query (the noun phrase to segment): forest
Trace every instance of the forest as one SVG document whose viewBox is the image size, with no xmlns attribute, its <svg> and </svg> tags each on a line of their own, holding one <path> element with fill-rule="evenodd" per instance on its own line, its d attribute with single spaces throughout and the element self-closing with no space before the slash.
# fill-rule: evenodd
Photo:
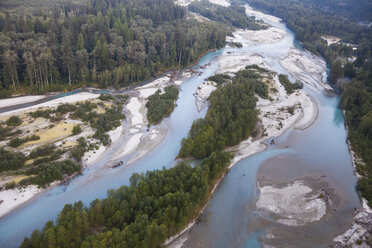
<svg viewBox="0 0 372 248">
<path fill-rule="evenodd" d="M 219 85 L 216 91 L 209 98 L 211 105 L 204 120 L 200 119 L 195 122 L 190 130 L 189 137 L 183 143 L 180 153 L 182 157 L 192 156 L 203 159 L 202 165 L 192 167 L 185 162 L 181 162 L 171 169 L 165 169 L 138 174 L 134 173 L 130 179 L 130 185 L 121 187 L 115 190 L 109 190 L 106 199 L 92 201 L 89 206 L 84 206 L 83 202 L 78 202 L 73 205 L 67 204 L 59 214 L 55 224 L 51 221 L 47 222 L 42 230 L 35 230 L 30 237 L 24 239 L 21 247 L 146 247 L 161 247 L 167 238 L 178 233 L 189 223 L 199 217 L 199 212 L 209 199 L 212 189 L 217 182 L 227 171 L 233 155 L 222 150 L 226 147 L 236 144 L 249 136 L 256 125 L 257 117 L 255 93 L 262 95 L 264 91 L 259 92 L 266 87 L 254 87 L 263 83 L 259 80 L 264 69 L 257 67 L 248 67 L 238 72 L 230 81 Z M 190 150 L 190 142 L 198 148 Z M 255 88 L 262 89 L 255 92 Z M 224 75 L 225 80 L 230 80 Z"/>
<path fill-rule="evenodd" d="M 348 136 L 353 149 L 362 160 L 357 165 L 357 171 L 362 176 L 358 181 L 357 188 L 368 201 L 370 206 L 372 206 L 372 94 L 372 26 L 358 24 L 359 20 L 363 22 L 370 20 L 371 1 L 360 0 L 356 5 L 354 1 L 345 1 L 346 6 L 336 6 L 336 1 L 329 0 L 325 1 L 311 0 L 304 1 L 294 0 L 287 1 L 271 0 L 248 0 L 249 4 L 259 9 L 275 15 L 283 19 L 291 29 L 295 31 L 296 38 L 303 43 L 304 47 L 315 54 L 319 54 L 326 58 L 330 69 L 329 80 L 341 94 L 341 107 L 345 112 L 345 116 L 348 129 Z M 331 35 L 340 37 L 342 42 L 350 42 L 355 44 L 356 49 L 346 43 L 339 43 L 328 46 L 326 41 L 321 39 L 321 35 Z M 365 10 L 357 14 L 360 8 Z M 364 15 L 365 11 L 370 15 Z M 325 7 L 332 6 L 332 8 Z"/>
<path fill-rule="evenodd" d="M 255 110 L 257 100 L 254 95 L 255 93 L 264 98 L 268 97 L 268 86 L 259 80 L 264 77 L 254 69 L 248 67 L 240 71 L 232 78 L 232 82 L 224 85 L 219 84 L 219 87 L 210 96 L 208 100 L 210 105 L 207 113 L 205 119 L 199 119 L 194 122 L 187 138 L 182 140 L 182 147 L 178 156 L 182 158 L 188 157 L 203 158 L 207 157 L 215 151 L 222 150 L 227 147 L 236 145 L 250 136 L 255 128 L 258 118 L 256 108 Z M 210 77 L 209 79 L 214 79 L 218 81 L 225 76 Z"/>
<path fill-rule="evenodd" d="M 161 247 L 167 237 L 174 235 L 180 231 L 191 221 L 199 216 L 199 211 L 209 198 L 212 189 L 219 178 L 225 174 L 231 158 L 231 154 L 224 152 L 214 152 L 199 166 L 193 167 L 183 162 L 172 168 L 132 175 L 129 186 L 123 186 L 115 190 L 109 190 L 105 199 L 92 201 L 89 206 L 84 206 L 82 202 L 77 202 L 72 205 L 67 203 L 60 213 L 55 225 L 52 221 L 47 222 L 43 229 L 34 231 L 31 236 L 23 241 L 21 247 L 80 247 L 84 248 L 99 247 Z"/>
<path fill-rule="evenodd" d="M 39 93 L 68 90 L 83 86 L 114 87 L 124 87 L 136 82 L 143 81 L 173 68 L 186 66 L 196 61 L 202 54 L 211 49 L 224 47 L 225 43 L 225 37 L 228 32 L 227 27 L 212 23 L 204 23 L 188 17 L 187 11 L 184 7 L 176 6 L 172 0 L 161 0 L 157 1 L 143 0 L 113 0 L 61 1 L 57 0 L 49 1 L 40 0 L 30 1 L 0 1 L 0 53 L 2 58 L 0 62 L 0 97 L 8 97 L 15 93 L 20 94 Z"/>
<path fill-rule="evenodd" d="M 164 89 L 164 93 L 163 93 L 159 90 L 148 98 L 148 102 L 146 103 L 147 113 L 147 118 L 149 122 L 149 125 L 156 124 L 160 123 L 164 118 L 169 116 L 173 111 L 176 105 L 176 101 L 178 97 L 179 91 L 179 89 L 175 86 L 169 86 Z"/>
</svg>

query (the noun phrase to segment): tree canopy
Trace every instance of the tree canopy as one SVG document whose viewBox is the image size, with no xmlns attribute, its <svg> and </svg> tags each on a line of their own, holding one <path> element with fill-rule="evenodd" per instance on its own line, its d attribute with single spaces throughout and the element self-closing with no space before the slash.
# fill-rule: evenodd
<svg viewBox="0 0 372 248">
<path fill-rule="evenodd" d="M 151 1 L 147 0 L 114 0 L 62 1 L 56 0 L 48 1 L 38 0 L 29 2 L 22 0 L 17 2 L 7 1 L 0 3 L 4 8 L 0 9 L 0 54 L 2 58 L 0 62 L 0 96 L 9 96 L 11 92 L 30 93 L 37 93 L 66 90 L 86 85 L 105 87 L 111 86 L 120 87 L 127 86 L 135 82 L 143 81 L 175 67 L 185 66 L 196 61 L 202 53 L 214 48 L 224 47 L 227 28 L 213 23 L 203 23 L 191 18 L 187 18 L 187 11 L 184 7 L 176 6 L 172 0 Z"/>
</svg>

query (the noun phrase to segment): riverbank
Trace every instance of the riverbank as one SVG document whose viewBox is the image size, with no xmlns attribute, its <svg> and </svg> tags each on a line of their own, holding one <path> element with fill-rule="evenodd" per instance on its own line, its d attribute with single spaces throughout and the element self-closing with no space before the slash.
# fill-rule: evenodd
<svg viewBox="0 0 372 248">
<path fill-rule="evenodd" d="M 353 214 L 354 215 L 352 225 L 349 229 L 342 233 L 336 236 L 333 240 L 335 243 L 332 247 L 336 248 L 347 247 L 368 247 L 364 245 L 366 244 L 360 245 L 356 245 L 359 240 L 363 240 L 367 238 L 368 234 L 372 232 L 371 225 L 372 227 L 372 209 L 368 205 L 367 200 L 360 196 L 359 195 L 361 203 L 361 207 L 355 210 Z M 359 163 L 364 163 L 362 159 L 359 158 L 353 150 L 349 139 L 348 138 L 347 143 L 350 154 L 355 175 L 358 179 L 362 176 L 358 172 L 356 166 Z M 349 132 L 347 124 L 345 122 L 345 127 L 348 133 Z M 345 118 L 345 111 L 343 111 L 343 117 Z"/>
<path fill-rule="evenodd" d="M 128 119 L 115 129 L 108 132 L 111 142 L 109 146 L 100 145 L 93 150 L 86 152 L 82 158 L 83 168 L 92 165 L 102 158 L 108 150 L 121 145 L 108 164 L 109 165 L 119 159 L 127 157 L 125 165 L 128 166 L 144 156 L 155 148 L 165 137 L 167 133 L 167 129 L 164 125 L 159 125 L 149 128 L 146 116 L 146 110 L 145 106 L 148 97 L 158 90 L 163 91 L 166 86 L 171 85 L 177 85 L 178 88 L 185 80 L 191 77 L 191 73 L 184 72 L 175 77 L 170 75 L 159 78 L 143 86 L 138 87 L 128 93 L 131 97 L 124 111 Z M 28 201 L 41 192 L 51 188 L 52 186 L 60 184 L 60 182 L 56 182 L 46 189 L 41 189 L 34 185 L 31 185 L 23 188 L 0 191 L 0 218 Z M 46 102 L 23 108 L 2 113 L 0 113 L 0 117 L 3 121 L 13 115 L 25 115 L 37 109 L 56 108 L 59 104 L 68 103 L 73 103 L 96 99 L 101 95 L 88 92 L 84 92 L 63 97 Z M 69 137 L 64 141 L 58 141 L 58 146 L 75 145 L 76 136 Z M 79 136 L 94 135 L 90 130 L 84 130 Z M 2 186 L 14 179 L 10 178 L 1 182 Z M 30 100 L 27 96 L 23 101 Z M 11 103 L 18 104 L 14 99 Z M 121 144 L 120 144 L 124 138 L 125 141 Z"/>
<path fill-rule="evenodd" d="M 226 150 L 234 153 L 234 157 L 229 167 L 229 169 L 241 160 L 258 152 L 265 150 L 268 146 L 263 141 L 281 136 L 287 130 L 292 127 L 301 128 L 305 129 L 313 124 L 317 117 L 318 108 L 316 102 L 307 95 L 303 90 L 299 90 L 288 96 L 284 88 L 280 83 L 276 74 L 269 84 L 269 99 L 263 99 L 258 96 L 257 108 L 260 112 L 259 117 L 263 129 L 265 134 L 255 139 L 250 138 L 237 145 Z M 255 64 L 272 71 L 272 68 L 264 61 L 262 56 L 258 54 L 235 54 L 229 51 L 227 51 L 217 58 L 219 66 L 216 74 L 221 73 L 232 75 L 247 66 Z M 199 86 L 197 91 L 194 95 L 199 110 L 205 108 L 208 104 L 207 100 L 210 94 L 216 89 L 216 85 L 209 81 L 206 81 Z M 192 228 L 196 221 L 194 221 L 178 234 L 168 239 L 165 244 L 169 247 L 181 247 L 187 239 L 176 240 L 183 234 Z M 245 46 L 253 44 L 246 41 L 248 36 L 242 34 L 241 30 L 234 33 L 234 37 L 229 38 L 230 41 L 239 41 Z M 266 41 L 274 43 L 278 41 L 276 37 L 277 29 L 267 29 L 266 34 L 272 32 L 274 35 L 269 35 Z M 293 113 L 287 113 L 285 109 L 293 107 Z M 256 33 L 262 33 L 262 31 L 249 31 L 252 36 Z M 222 179 L 215 185 L 211 195 L 218 186 Z M 200 216 L 208 204 L 208 203 L 201 209 Z"/>
<path fill-rule="evenodd" d="M 300 129 L 303 130 L 308 128 L 316 121 L 319 111 L 316 101 L 303 90 L 298 90 L 294 93 L 290 95 L 287 94 L 284 88 L 280 83 L 277 75 L 274 75 L 269 86 L 269 99 L 263 99 L 258 96 L 257 108 L 259 111 L 259 117 L 263 131 L 262 137 L 254 138 L 250 138 L 242 142 L 238 145 L 228 149 L 235 154 L 231 167 L 243 159 L 256 153 L 264 150 L 268 146 L 263 142 L 266 140 L 274 140 L 279 137 L 290 128 Z M 230 53 L 226 52 L 226 56 L 219 56 L 218 61 L 220 66 L 217 73 L 224 73 L 228 74 L 235 73 L 249 65 L 255 64 L 270 71 L 275 70 L 266 62 L 261 54 L 247 52 L 238 54 Z M 264 37 L 265 40 L 259 42 L 270 43 L 276 43 L 284 39 L 285 31 L 275 28 L 268 28 L 270 29 L 255 31 L 239 30 L 233 33 L 234 37 L 229 38 L 231 41 L 240 42 L 245 46 L 254 46 L 251 40 L 256 40 L 256 35 L 262 38 L 257 38 L 257 41 Z M 311 68 L 317 68 L 309 71 L 317 80 L 325 69 L 320 67 L 315 66 L 313 61 L 306 59 L 306 66 L 311 66 Z M 290 72 L 288 73 L 293 73 L 297 71 L 296 67 L 289 63 L 286 69 Z M 291 49 L 287 56 L 297 53 Z M 320 89 L 323 85 L 316 87 Z M 281 34 L 279 38 L 277 34 Z"/>
<path fill-rule="evenodd" d="M 11 116 L 19 116 L 23 122 L 19 129 L 28 136 L 30 132 L 35 132 L 42 137 L 33 144 L 26 144 L 26 146 L 19 146 L 17 149 L 25 154 L 29 154 L 34 148 L 44 144 L 53 144 L 57 147 L 70 148 L 76 145 L 78 137 L 87 137 L 95 134 L 91 127 L 85 125 L 80 121 L 69 118 L 58 124 L 50 124 L 48 120 L 43 118 L 31 118 L 28 114 L 38 109 L 44 109 L 42 110 L 57 108 L 60 104 L 67 103 L 74 103 L 86 101 L 93 101 L 101 95 L 88 92 L 83 92 L 63 97 L 46 102 L 23 108 L 6 112 L 0 113 L 0 121 L 4 122 Z M 61 181 L 56 181 L 52 183 L 46 188 L 42 188 L 35 185 L 30 185 L 12 189 L 6 189 L 6 184 L 12 182 L 17 183 L 30 176 L 25 176 L 3 175 L 1 179 L 0 186 L 3 190 L 0 191 L 0 218 L 9 213 L 30 200 L 40 193 L 62 183 Z M 27 102 L 33 102 L 36 98 L 41 99 L 47 96 L 27 96 L 1 100 L 8 102 L 8 106 L 16 105 Z M 98 155 L 106 149 L 103 145 L 96 151 L 91 151 L 82 159 L 84 167 L 97 158 L 93 155 Z M 73 125 L 79 125 L 83 128 L 82 132 L 76 135 L 71 135 L 71 130 Z M 6 140 L 1 142 L 4 147 L 7 142 Z M 33 163 L 33 159 L 25 163 Z"/>
<path fill-rule="evenodd" d="M 126 109 L 127 123 L 125 128 L 127 134 L 124 142 L 121 148 L 117 150 L 113 156 L 112 160 L 123 159 L 125 166 L 129 166 L 143 157 L 150 152 L 162 142 L 168 133 L 167 127 L 162 123 L 149 127 L 148 125 L 146 104 L 148 98 L 159 90 L 163 93 L 165 88 L 172 85 L 179 87 L 192 76 L 190 72 L 183 71 L 180 73 L 176 73 L 172 75 L 170 73 L 151 82 L 145 85 L 137 87 L 130 92 L 131 97 L 125 108 Z"/>
<path fill-rule="evenodd" d="M 0 191 L 0 218 L 4 216 L 10 212 L 28 201 L 44 190 L 39 188 L 35 185 L 30 185 L 26 187 L 21 189 L 15 189 Z"/>
</svg>

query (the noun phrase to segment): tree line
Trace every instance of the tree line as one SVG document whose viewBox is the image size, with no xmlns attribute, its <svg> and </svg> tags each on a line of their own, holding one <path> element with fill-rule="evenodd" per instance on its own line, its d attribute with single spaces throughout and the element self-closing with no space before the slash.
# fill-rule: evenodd
<svg viewBox="0 0 372 248">
<path fill-rule="evenodd" d="M 216 152 L 203 161 L 202 165 L 194 167 L 182 162 L 173 168 L 147 172 L 140 174 L 134 173 L 130 179 L 130 185 L 121 187 L 115 190 L 109 190 L 105 199 L 92 201 L 89 206 L 85 206 L 81 201 L 74 204 L 66 204 L 59 214 L 55 224 L 51 221 L 47 222 L 43 229 L 34 231 L 31 236 L 23 241 L 21 247 L 88 247 L 161 247 L 167 237 L 174 235 L 180 231 L 191 221 L 198 217 L 201 207 L 207 202 L 210 193 L 217 180 L 225 173 L 231 158 L 230 153 Z"/>
<path fill-rule="evenodd" d="M 232 130 L 237 137 L 233 140 L 226 140 L 226 144 L 220 143 L 201 154 L 191 154 L 203 158 L 202 165 L 192 167 L 185 162 L 181 162 L 173 168 L 146 172 L 139 174 L 135 173 L 130 177 L 130 186 L 123 186 L 115 190 L 109 190 L 106 198 L 101 200 L 97 199 L 93 201 L 86 207 L 81 201 L 74 204 L 66 204 L 58 216 L 56 223 L 48 221 L 42 230 L 35 230 L 30 237 L 25 238 L 21 247 L 151 247 L 161 247 L 167 238 L 178 233 L 191 221 L 197 218 L 201 209 L 209 199 L 210 193 L 216 183 L 226 172 L 232 158 L 232 154 L 222 151 L 224 147 L 234 144 L 245 138 L 254 129 L 257 119 L 255 91 L 255 85 L 259 85 L 259 70 L 248 68 L 237 73 L 230 83 L 220 84 L 217 90 L 210 97 L 211 106 L 204 121 L 198 119 L 191 128 L 188 140 L 193 139 L 194 145 L 200 148 L 205 147 L 211 139 L 209 131 L 216 127 L 215 140 L 222 141 Z M 207 135 L 198 135 L 204 138 L 195 139 L 195 135 L 206 129 L 209 130 Z M 185 153 L 185 140 L 179 154 Z M 252 75 L 251 81 L 248 75 Z M 220 112 L 219 108 L 224 108 Z"/>
<path fill-rule="evenodd" d="M 5 97 L 15 92 L 24 93 L 39 93 L 50 91 L 66 90 L 85 85 L 104 87 L 121 87 L 129 85 L 135 82 L 146 80 L 174 67 L 182 67 L 195 62 L 202 53 L 214 48 L 224 47 L 227 28 L 211 23 L 203 23 L 187 17 L 186 8 L 175 5 L 172 0 L 161 0 L 157 1 L 143 0 L 95 0 L 66 2 L 55 0 L 46 2 L 37 0 L 31 3 L 27 1 L 7 2 L 1 3 L 5 8 L 0 9 L 0 53 L 2 58 L 0 62 L 0 96 Z"/>
</svg>

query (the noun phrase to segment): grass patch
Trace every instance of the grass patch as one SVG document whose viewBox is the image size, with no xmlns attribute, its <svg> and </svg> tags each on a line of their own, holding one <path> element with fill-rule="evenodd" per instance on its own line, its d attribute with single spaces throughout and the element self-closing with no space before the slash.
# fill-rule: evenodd
<svg viewBox="0 0 372 248">
<path fill-rule="evenodd" d="M 38 140 L 30 141 L 24 144 L 22 147 L 30 145 L 41 144 L 48 143 L 65 138 L 71 135 L 72 133 L 73 127 L 76 125 L 69 123 L 58 123 L 53 127 L 47 130 L 44 130 L 36 133 L 36 135 L 40 137 L 40 139 Z"/>
</svg>

